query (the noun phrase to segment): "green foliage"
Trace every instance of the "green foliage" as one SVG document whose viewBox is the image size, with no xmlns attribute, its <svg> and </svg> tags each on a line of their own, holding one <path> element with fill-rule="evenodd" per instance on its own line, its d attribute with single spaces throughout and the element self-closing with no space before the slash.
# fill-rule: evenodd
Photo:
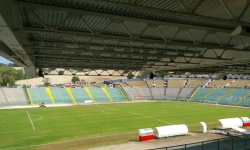
<svg viewBox="0 0 250 150">
<path fill-rule="evenodd" d="M 62 71 L 61 69 L 58 73 L 59 75 L 63 75 L 64 73 L 63 69 Z"/>
<path fill-rule="evenodd" d="M 132 71 L 130 70 L 127 76 L 128 79 L 132 79 L 134 76 L 132 73 Z"/>
<path fill-rule="evenodd" d="M 15 80 L 20 80 L 25 78 L 25 76 L 23 72 L 23 69 L 18 70 L 14 69 L 11 67 L 4 65 L 0 65 L 0 84 L 4 86 L 8 85 L 6 84 L 9 83 L 9 85 L 15 85 Z M 4 76 L 4 80 L 3 78 Z"/>
<path fill-rule="evenodd" d="M 164 77 L 165 76 L 165 72 L 163 71 L 155 71 L 155 75 L 154 73 L 155 77 Z"/>
<path fill-rule="evenodd" d="M 13 76 L 6 74 L 5 73 L 2 77 L 2 85 L 7 86 L 5 85 L 14 86 L 15 84 L 15 78 Z"/>
<path fill-rule="evenodd" d="M 73 76 L 71 80 L 74 84 L 76 81 L 80 81 L 79 77 L 77 76 Z"/>
</svg>

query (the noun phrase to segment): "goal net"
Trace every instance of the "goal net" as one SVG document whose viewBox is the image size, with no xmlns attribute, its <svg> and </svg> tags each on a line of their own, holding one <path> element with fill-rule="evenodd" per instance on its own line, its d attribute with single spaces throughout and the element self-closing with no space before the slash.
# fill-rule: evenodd
<svg viewBox="0 0 250 150">
<path fill-rule="evenodd" d="M 218 105 L 217 101 L 213 101 L 205 100 L 204 103 L 204 105 L 213 105 L 218 106 Z"/>
</svg>

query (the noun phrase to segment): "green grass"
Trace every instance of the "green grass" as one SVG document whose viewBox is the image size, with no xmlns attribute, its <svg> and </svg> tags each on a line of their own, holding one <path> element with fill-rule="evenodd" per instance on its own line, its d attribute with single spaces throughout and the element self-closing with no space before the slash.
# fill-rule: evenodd
<svg viewBox="0 0 250 150">
<path fill-rule="evenodd" d="M 100 145 L 104 145 L 103 141 L 110 144 L 115 144 L 138 139 L 138 129 L 145 128 L 153 128 L 173 124 L 186 124 L 191 131 L 197 131 L 201 129 L 199 122 L 203 121 L 208 124 L 208 128 L 214 128 L 219 124 L 218 119 L 232 117 L 241 117 L 246 116 L 250 117 L 250 110 L 246 108 L 220 107 L 205 105 L 196 103 L 178 102 L 147 102 L 143 103 L 110 104 L 89 105 L 64 107 L 50 107 L 44 108 L 24 109 L 0 110 L 0 149 L 4 149 L 21 147 L 59 142 L 69 140 L 73 140 L 85 139 L 85 143 L 77 142 L 69 144 L 65 144 L 65 147 L 60 147 L 63 149 L 85 148 Z M 106 136 L 108 135 L 124 135 L 116 140 L 110 136 L 102 138 L 98 136 Z M 31 123 L 28 117 L 27 112 L 28 112 L 34 124 L 35 130 L 33 130 Z M 23 149 L 35 149 L 38 147 L 29 147 Z M 99 142 L 90 142 L 97 140 Z"/>
</svg>

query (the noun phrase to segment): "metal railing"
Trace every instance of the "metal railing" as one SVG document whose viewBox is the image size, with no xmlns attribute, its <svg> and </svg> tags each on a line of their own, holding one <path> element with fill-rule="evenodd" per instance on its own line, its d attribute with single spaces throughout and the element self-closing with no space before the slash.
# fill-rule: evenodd
<svg viewBox="0 0 250 150">
<path fill-rule="evenodd" d="M 232 136 L 225 138 L 213 140 L 205 141 L 194 143 L 179 145 L 175 146 L 158 148 L 154 149 L 155 150 L 246 150 L 250 149 L 250 135 L 243 135 L 239 136 Z"/>
</svg>

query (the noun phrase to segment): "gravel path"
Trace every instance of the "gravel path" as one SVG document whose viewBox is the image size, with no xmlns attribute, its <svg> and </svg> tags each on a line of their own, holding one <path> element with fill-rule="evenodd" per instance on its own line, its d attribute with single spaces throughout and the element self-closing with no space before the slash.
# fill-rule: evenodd
<svg viewBox="0 0 250 150">
<path fill-rule="evenodd" d="M 137 141 L 133 141 L 126 143 L 115 145 L 104 146 L 91 148 L 87 149 L 89 150 L 142 150 L 158 148 L 163 147 L 167 147 L 172 146 L 185 144 L 198 142 L 210 140 L 224 138 L 228 136 L 220 134 L 204 133 L 192 133 L 186 136 L 181 136 L 165 138 L 161 139 L 157 139 L 149 141 L 141 142 Z"/>
</svg>

